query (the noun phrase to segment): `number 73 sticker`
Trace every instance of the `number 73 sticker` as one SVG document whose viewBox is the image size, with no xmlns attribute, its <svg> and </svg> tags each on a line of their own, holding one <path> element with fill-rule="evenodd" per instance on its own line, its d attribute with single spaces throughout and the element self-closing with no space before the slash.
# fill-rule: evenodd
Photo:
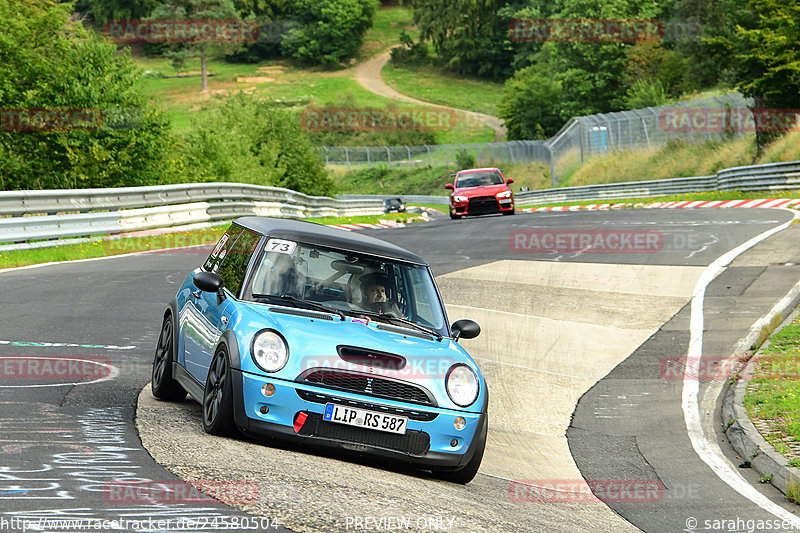
<svg viewBox="0 0 800 533">
<path fill-rule="evenodd" d="M 297 245 L 295 242 L 286 240 L 276 239 L 271 238 L 267 241 L 266 248 L 266 252 L 275 252 L 285 254 L 292 254 L 295 249 Z"/>
</svg>

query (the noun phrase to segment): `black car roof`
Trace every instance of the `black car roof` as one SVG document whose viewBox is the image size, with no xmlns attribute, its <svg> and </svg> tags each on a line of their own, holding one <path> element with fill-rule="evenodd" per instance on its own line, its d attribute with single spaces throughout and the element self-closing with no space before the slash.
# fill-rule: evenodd
<svg viewBox="0 0 800 533">
<path fill-rule="evenodd" d="M 372 237 L 306 221 L 265 217 L 249 216 L 236 219 L 234 222 L 239 225 L 265 235 L 272 237 L 284 239 L 336 249 L 378 256 L 427 266 L 427 262 L 419 256 L 400 247 Z"/>
</svg>

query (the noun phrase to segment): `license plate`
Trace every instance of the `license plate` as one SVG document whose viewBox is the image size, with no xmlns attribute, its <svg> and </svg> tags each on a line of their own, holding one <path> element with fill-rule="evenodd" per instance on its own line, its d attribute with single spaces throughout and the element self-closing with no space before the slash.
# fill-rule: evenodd
<svg viewBox="0 0 800 533">
<path fill-rule="evenodd" d="M 405 434 L 407 421 L 407 417 L 397 416 L 385 413 L 377 412 L 356 408 L 327 403 L 325 407 L 325 412 L 323 418 L 326 421 L 392 433 L 401 434 Z"/>
</svg>

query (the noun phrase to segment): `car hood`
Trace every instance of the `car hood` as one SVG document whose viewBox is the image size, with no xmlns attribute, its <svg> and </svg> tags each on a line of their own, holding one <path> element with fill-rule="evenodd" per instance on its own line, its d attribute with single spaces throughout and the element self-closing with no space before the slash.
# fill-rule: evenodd
<svg viewBox="0 0 800 533">
<path fill-rule="evenodd" d="M 455 189 L 453 194 L 456 195 L 472 197 L 479 196 L 489 196 L 494 195 L 511 189 L 508 186 L 503 184 L 504 185 L 497 185 L 476 187 L 462 188 Z"/>
<path fill-rule="evenodd" d="M 363 349 L 367 351 L 396 355 L 406 359 L 405 368 L 399 370 L 397 363 L 380 363 L 372 365 L 372 372 L 413 381 L 417 378 L 429 378 L 429 372 L 443 378 L 453 363 L 464 363 L 474 367 L 474 362 L 464 349 L 451 339 L 444 338 L 440 341 L 408 327 L 388 323 L 383 321 L 369 320 L 348 316 L 342 321 L 335 314 L 331 320 L 273 312 L 268 305 L 254 305 L 252 309 L 251 324 L 256 315 L 264 318 L 263 323 L 254 333 L 267 326 L 275 329 L 283 335 L 290 347 L 290 361 L 285 370 L 280 372 L 282 377 L 294 379 L 309 368 L 330 367 L 366 372 L 370 370 L 367 365 L 350 363 L 339 357 L 338 346 L 345 346 Z M 426 371 L 424 375 L 408 374 L 413 361 L 417 372 L 424 366 Z M 316 316 L 317 312 L 297 309 L 301 313 Z"/>
<path fill-rule="evenodd" d="M 236 320 L 237 336 L 245 332 L 240 345 L 241 355 L 242 371 L 264 374 L 253 362 L 249 354 L 250 341 L 245 349 L 241 344 L 260 330 L 266 328 L 271 328 L 281 333 L 289 346 L 290 355 L 286 367 L 270 376 L 293 381 L 316 369 L 324 368 L 382 376 L 417 383 L 434 393 L 442 407 L 449 401 L 444 390 L 444 380 L 451 367 L 458 363 L 466 364 L 476 372 L 481 382 L 481 388 L 485 391 L 485 385 L 475 362 L 459 344 L 447 338 L 438 341 L 412 329 L 373 320 L 368 321 L 348 316 L 343 322 L 335 314 L 332 321 L 269 311 L 270 305 L 253 305 Z M 387 354 L 402 357 L 404 364 L 393 358 L 376 358 L 372 364 L 360 364 L 347 361 L 339 355 L 339 346 L 351 347 L 375 355 Z M 389 331 L 378 327 L 393 329 Z M 307 310 L 296 310 L 302 313 Z"/>
</svg>

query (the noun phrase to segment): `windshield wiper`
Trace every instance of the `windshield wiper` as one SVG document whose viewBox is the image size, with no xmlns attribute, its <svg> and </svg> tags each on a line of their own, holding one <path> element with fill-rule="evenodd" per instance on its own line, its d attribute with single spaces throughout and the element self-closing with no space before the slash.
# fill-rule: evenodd
<svg viewBox="0 0 800 533">
<path fill-rule="evenodd" d="M 435 330 L 419 324 L 410 320 L 387 313 L 380 313 L 369 311 L 354 310 L 352 313 L 383 319 L 397 324 L 409 326 L 417 330 L 433 336 L 439 341 L 442 341 L 443 336 Z"/>
<path fill-rule="evenodd" d="M 294 296 L 284 294 L 280 295 L 253 294 L 253 298 L 272 298 L 291 303 L 298 307 L 303 306 L 329 313 L 333 313 L 340 317 L 341 321 L 346 320 L 344 313 L 342 311 L 330 308 L 322 304 L 309 300 L 294 297 Z"/>
</svg>

